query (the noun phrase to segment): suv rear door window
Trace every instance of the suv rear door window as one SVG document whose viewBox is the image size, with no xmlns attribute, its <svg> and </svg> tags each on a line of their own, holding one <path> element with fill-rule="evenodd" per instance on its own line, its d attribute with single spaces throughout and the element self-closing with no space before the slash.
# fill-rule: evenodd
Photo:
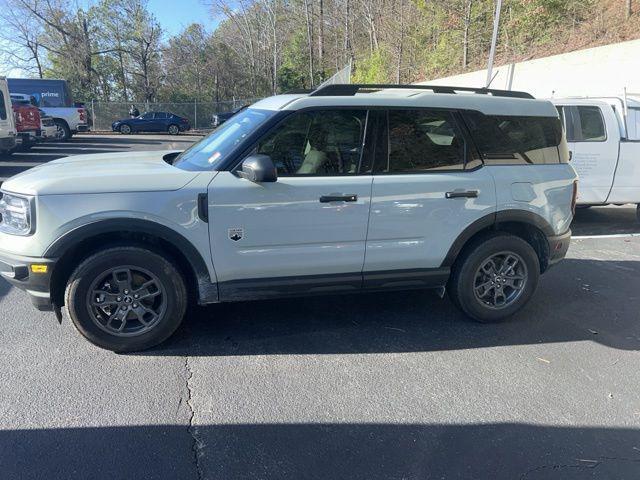
<svg viewBox="0 0 640 480">
<path fill-rule="evenodd" d="M 562 140 L 562 126 L 559 118 L 553 117 L 503 116 L 485 115 L 479 112 L 465 112 L 465 119 L 474 140 L 486 164 L 547 164 L 560 162 L 559 151 L 558 147 Z"/>
<path fill-rule="evenodd" d="M 255 153 L 269 155 L 277 168 L 279 176 L 311 176 L 352 175 L 357 174 L 360 160 L 367 115 L 366 110 L 352 110 L 323 110 L 303 112 L 292 114 L 259 142 Z"/>
<path fill-rule="evenodd" d="M 462 170 L 464 166 L 466 144 L 452 112 L 437 110 L 421 109 L 417 110 L 388 110 L 388 150 L 382 154 L 387 157 L 383 159 L 379 150 L 376 168 L 376 173 L 421 173 L 440 170 Z"/>
</svg>

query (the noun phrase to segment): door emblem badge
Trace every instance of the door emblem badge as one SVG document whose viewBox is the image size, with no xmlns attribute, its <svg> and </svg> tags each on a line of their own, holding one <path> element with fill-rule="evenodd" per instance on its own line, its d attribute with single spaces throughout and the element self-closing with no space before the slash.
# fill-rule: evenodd
<svg viewBox="0 0 640 480">
<path fill-rule="evenodd" d="M 244 235 L 244 229 L 242 228 L 229 228 L 228 231 L 228 238 L 233 241 L 238 241 L 242 239 Z"/>
</svg>

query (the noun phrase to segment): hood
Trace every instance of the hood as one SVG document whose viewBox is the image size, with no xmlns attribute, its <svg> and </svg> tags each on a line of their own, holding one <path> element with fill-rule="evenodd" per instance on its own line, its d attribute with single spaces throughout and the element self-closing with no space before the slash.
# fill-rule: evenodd
<svg viewBox="0 0 640 480">
<path fill-rule="evenodd" d="M 163 156 L 176 150 L 166 151 L 113 153 L 70 156 L 35 167 L 11 178 L 3 183 L 2 189 L 6 191 L 31 195 L 79 194 L 158 191 L 178 190 L 186 185 L 197 176 L 199 172 L 187 172 L 172 166 L 163 161 Z"/>
</svg>

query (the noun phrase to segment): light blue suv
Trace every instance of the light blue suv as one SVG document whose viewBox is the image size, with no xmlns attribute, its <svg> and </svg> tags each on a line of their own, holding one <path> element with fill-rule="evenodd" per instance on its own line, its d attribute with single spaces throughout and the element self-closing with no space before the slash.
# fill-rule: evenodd
<svg viewBox="0 0 640 480">
<path fill-rule="evenodd" d="M 6 181 L 0 203 L 0 273 L 12 284 L 27 291 L 37 308 L 55 311 L 60 319 L 63 305 L 77 329 L 94 344 L 119 352 L 150 348 L 168 338 L 180 324 L 188 302 L 209 303 L 376 290 L 434 288 L 447 295 L 469 316 L 480 321 L 498 321 L 515 313 L 532 298 L 541 273 L 564 257 L 568 247 L 576 192 L 576 178 L 555 106 L 520 92 L 444 87 L 365 85 L 331 85 L 311 92 L 279 95 L 253 104 L 184 152 L 117 153 L 68 157 L 37 167 Z"/>
</svg>

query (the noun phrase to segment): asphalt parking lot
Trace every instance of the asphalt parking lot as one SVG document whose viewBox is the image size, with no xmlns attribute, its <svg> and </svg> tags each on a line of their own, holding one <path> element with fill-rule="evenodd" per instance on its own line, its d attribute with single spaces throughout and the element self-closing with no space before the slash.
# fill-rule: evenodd
<svg viewBox="0 0 640 480">
<path fill-rule="evenodd" d="M 640 235 L 634 208 L 617 207 L 580 210 L 573 227 L 575 235 L 567 259 L 544 276 L 534 299 L 512 322 L 482 326 L 466 319 L 449 302 L 427 291 L 224 304 L 192 309 L 174 338 L 160 348 L 134 355 L 118 355 L 95 348 L 78 335 L 66 318 L 60 326 L 51 315 L 34 310 L 25 296 L 0 279 L 0 477 L 15 479 L 89 478 L 190 479 L 453 479 L 464 478 L 525 479 L 640 478 Z M 86 136 L 0 161 L 0 178 L 62 154 L 186 147 L 195 137 L 139 136 Z"/>
</svg>

